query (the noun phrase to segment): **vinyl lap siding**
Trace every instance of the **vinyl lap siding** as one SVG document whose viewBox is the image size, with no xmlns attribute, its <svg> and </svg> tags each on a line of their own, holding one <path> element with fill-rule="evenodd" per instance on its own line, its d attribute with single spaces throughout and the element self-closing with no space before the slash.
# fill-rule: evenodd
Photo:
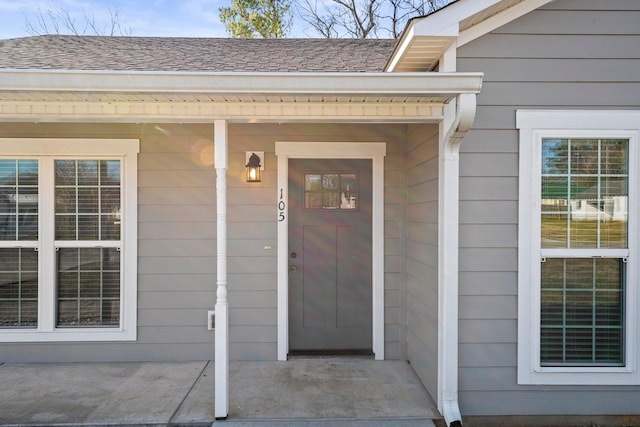
<svg viewBox="0 0 640 427">
<path fill-rule="evenodd" d="M 404 212 L 404 141 L 405 127 L 395 125 L 278 124 L 229 124 L 229 150 L 228 204 L 230 339 L 230 357 L 234 360 L 275 360 L 277 356 L 277 275 L 277 234 L 276 211 L 277 179 L 275 141 L 322 142 L 387 142 L 387 153 L 385 160 L 385 358 L 398 359 L 403 355 L 404 330 L 403 267 L 402 259 L 404 246 L 402 223 Z M 262 184 L 247 184 L 244 180 L 245 151 L 265 151 L 265 159 Z"/>
<path fill-rule="evenodd" d="M 597 411 L 604 414 L 627 414 L 637 412 L 640 387 L 518 386 L 516 376 L 517 336 L 517 268 L 518 134 L 515 128 L 515 110 L 520 109 L 615 109 L 638 109 L 640 97 L 640 3 L 634 1 L 558 0 L 511 23 L 459 49 L 458 71 L 483 71 L 485 75 L 482 93 L 478 96 L 478 108 L 474 128 L 462 143 L 460 191 L 460 403 L 463 415 L 591 414 Z"/>
<path fill-rule="evenodd" d="M 213 359 L 213 332 L 206 329 L 206 313 L 215 305 L 216 227 L 215 194 L 210 191 L 216 180 L 212 165 L 212 128 L 208 125 L 160 125 L 154 127 L 156 131 L 145 132 L 141 140 L 141 152 L 139 158 L 139 183 L 138 322 L 138 345 L 180 348 L 191 359 Z M 170 360 L 176 356 L 165 355 L 156 357 Z"/>
<path fill-rule="evenodd" d="M 437 396 L 438 330 L 438 172 L 438 126 L 434 125 L 411 126 L 408 136 L 407 169 L 407 280 L 407 348 L 408 359 L 432 396 Z"/>
<path fill-rule="evenodd" d="M 105 124 L 4 124 L 0 136 L 71 138 L 77 137 L 100 138 L 140 138 L 141 149 L 138 159 L 139 246 L 138 252 L 138 337 L 136 342 L 2 344 L 2 361 L 26 362 L 207 360 L 213 358 L 213 332 L 206 329 L 206 311 L 212 308 L 215 301 L 215 196 L 212 190 L 215 184 L 215 178 L 208 158 L 200 155 L 206 147 L 212 145 L 212 127 L 208 125 L 187 125 L 147 124 L 143 125 Z"/>
<path fill-rule="evenodd" d="M 0 137 L 51 137 L 140 138 L 138 201 L 139 205 L 138 298 L 138 338 L 136 342 L 2 344 L 2 362 L 139 361 L 206 360 L 214 357 L 214 333 L 206 329 L 206 312 L 214 308 L 216 284 L 216 235 L 215 172 L 212 164 L 213 128 L 211 124 L 188 125 L 166 124 L 21 124 L 4 124 L 0 129 Z M 230 313 L 230 359 L 235 360 L 276 360 L 277 249 L 275 141 L 299 141 L 386 142 L 388 155 L 385 159 L 385 325 L 386 357 L 392 359 L 403 357 L 404 326 L 403 250 L 405 126 L 311 124 L 289 125 L 229 124 L 229 157 L 227 201 L 228 207 L 228 282 Z M 262 184 L 247 184 L 244 180 L 245 151 L 265 151 L 265 169 Z"/>
</svg>

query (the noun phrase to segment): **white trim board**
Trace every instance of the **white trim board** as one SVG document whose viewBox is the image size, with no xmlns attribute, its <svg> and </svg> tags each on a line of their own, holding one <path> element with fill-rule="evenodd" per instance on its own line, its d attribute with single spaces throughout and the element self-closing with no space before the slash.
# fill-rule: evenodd
<svg viewBox="0 0 640 427">
<path fill-rule="evenodd" d="M 277 196 L 278 222 L 277 299 L 277 356 L 280 361 L 286 360 L 289 348 L 288 339 L 288 160 L 293 158 L 308 159 L 314 158 L 337 159 L 372 159 L 372 265 L 373 343 L 373 350 L 376 360 L 384 360 L 384 158 L 386 154 L 386 143 L 367 143 L 335 142 L 331 143 L 313 142 L 275 142 L 275 149 L 278 162 L 278 192 Z"/>
<path fill-rule="evenodd" d="M 638 255 L 638 192 L 640 188 L 640 174 L 637 167 L 640 156 L 640 111 L 630 110 L 518 110 L 516 114 L 516 126 L 519 130 L 520 159 L 519 182 L 518 291 L 518 384 L 577 385 L 640 385 L 640 371 L 637 366 L 640 354 L 640 340 L 636 337 L 640 328 L 638 290 L 637 282 L 640 259 Z M 540 363 L 540 312 L 540 259 L 544 256 L 567 256 L 570 252 L 541 248 L 539 219 L 540 213 L 541 142 L 543 138 L 623 138 L 629 140 L 629 165 L 628 248 L 601 251 L 596 254 L 622 258 L 628 254 L 625 303 L 625 355 L 624 366 L 617 367 L 591 366 L 542 367 Z M 595 255 L 592 249 L 572 249 L 571 256 L 588 257 Z"/>
<path fill-rule="evenodd" d="M 41 255 L 39 263 L 38 327 L 34 329 L 0 329 L 0 342 L 58 342 L 135 341 L 137 337 L 137 217 L 138 170 L 137 159 L 141 142 L 137 139 L 59 138 L 0 138 L 1 157 L 10 158 L 31 158 L 38 159 L 40 168 L 39 181 L 39 240 L 28 244 L 27 247 L 37 247 Z M 101 247 L 121 247 L 121 289 L 120 326 L 109 328 L 56 328 L 55 323 L 55 293 L 53 282 L 44 278 L 51 278 L 55 269 L 53 252 L 55 247 L 85 247 L 90 246 L 84 241 L 55 242 L 54 231 L 54 210 L 55 202 L 53 192 L 54 162 L 56 158 L 91 159 L 117 158 L 121 160 L 122 186 L 122 207 L 124 213 L 122 219 L 121 238 L 118 242 L 110 241 L 99 242 Z M 15 242 L 8 241 L 0 243 L 1 247 L 16 247 Z M 98 247 L 94 243 L 89 247 Z"/>
</svg>

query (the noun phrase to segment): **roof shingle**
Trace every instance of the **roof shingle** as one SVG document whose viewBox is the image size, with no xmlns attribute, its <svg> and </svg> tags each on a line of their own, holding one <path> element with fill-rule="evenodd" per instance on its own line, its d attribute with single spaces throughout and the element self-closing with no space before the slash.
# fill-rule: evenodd
<svg viewBox="0 0 640 427">
<path fill-rule="evenodd" d="M 68 36 L 63 35 L 45 35 L 32 37 L 0 40 L 0 68 L 11 69 L 109 70 L 146 71 L 234 72 L 381 72 L 397 41 L 390 39 L 263 39 L 207 38 L 141 37 Z"/>
</svg>

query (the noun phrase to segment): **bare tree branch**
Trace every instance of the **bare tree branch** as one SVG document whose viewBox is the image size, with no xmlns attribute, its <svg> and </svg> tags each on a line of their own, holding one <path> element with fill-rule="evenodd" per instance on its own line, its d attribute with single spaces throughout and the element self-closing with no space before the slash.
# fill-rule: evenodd
<svg viewBox="0 0 640 427">
<path fill-rule="evenodd" d="M 305 0 L 297 6 L 298 16 L 323 37 L 343 37 L 358 38 L 383 37 L 399 37 L 410 18 L 417 16 L 423 16 L 436 10 L 451 2 L 453 0 L 321 0 L 319 5 L 317 0 Z"/>
<path fill-rule="evenodd" d="M 120 36 L 130 35 L 132 31 L 130 27 L 124 27 L 121 20 L 119 10 L 110 8 L 107 11 L 108 16 L 106 24 L 101 24 L 93 12 L 90 13 L 85 10 L 81 11 L 82 17 L 78 18 L 68 9 L 61 6 L 50 7 L 45 10 L 38 8 L 37 12 L 32 16 L 25 16 L 25 29 L 28 34 L 33 35 L 58 34 L 83 35 L 97 35 Z"/>
</svg>

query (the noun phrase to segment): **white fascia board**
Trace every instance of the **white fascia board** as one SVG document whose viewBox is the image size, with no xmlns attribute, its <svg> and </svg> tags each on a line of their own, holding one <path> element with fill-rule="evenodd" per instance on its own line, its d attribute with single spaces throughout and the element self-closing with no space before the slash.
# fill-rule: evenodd
<svg viewBox="0 0 640 427">
<path fill-rule="evenodd" d="M 409 48 L 414 40 L 421 37 L 438 37 L 449 36 L 454 38 L 459 36 L 459 25 L 460 21 L 493 5 L 503 0 L 459 0 L 427 16 L 410 20 L 390 58 L 384 70 L 393 71 Z"/>
<path fill-rule="evenodd" d="M 458 47 L 462 46 L 528 13 L 554 0 L 529 0 L 517 4 L 461 32 L 457 42 Z"/>
<path fill-rule="evenodd" d="M 488 8 L 498 4 L 504 0 L 459 0 L 430 15 L 420 18 L 416 18 L 410 21 L 389 61 L 386 69 L 392 72 L 404 55 L 407 49 L 417 37 L 439 37 L 446 36 L 457 37 L 457 47 L 462 46 L 488 33 L 493 30 L 514 20 L 552 1 L 553 0 L 525 0 L 465 30 L 458 32 L 460 22 L 477 14 Z"/>
<path fill-rule="evenodd" d="M 108 71 L 60 70 L 1 70 L 0 75 L 0 91 L 88 92 L 151 93 L 183 93 L 289 95 L 320 94 L 361 95 L 413 95 L 418 96 L 435 94 L 479 93 L 482 81 L 482 73 L 293 73 L 210 73 L 176 72 Z"/>
<path fill-rule="evenodd" d="M 414 32 L 414 20 L 411 20 L 402 35 L 385 67 L 385 72 L 393 72 L 395 68 L 398 64 L 405 54 L 409 49 L 415 37 Z"/>
<path fill-rule="evenodd" d="M 457 26 L 461 21 L 499 3 L 504 0 L 460 0 L 445 7 L 434 13 L 423 18 L 416 19 L 415 26 L 415 36 L 425 36 L 436 35 L 446 31 L 453 26 Z"/>
</svg>

